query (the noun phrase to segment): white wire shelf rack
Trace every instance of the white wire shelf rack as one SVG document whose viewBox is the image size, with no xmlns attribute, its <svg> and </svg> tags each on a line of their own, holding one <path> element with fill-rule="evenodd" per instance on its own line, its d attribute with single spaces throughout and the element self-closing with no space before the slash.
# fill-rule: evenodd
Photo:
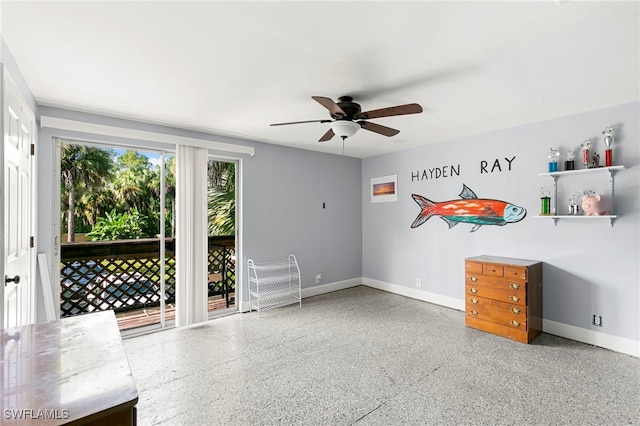
<svg viewBox="0 0 640 426">
<path fill-rule="evenodd" d="M 264 310 L 277 308 L 292 304 L 297 303 L 301 306 L 301 277 L 299 267 L 295 255 L 290 254 L 287 259 L 258 263 L 248 258 L 249 295 L 250 309 L 255 310 L 259 313 Z"/>
</svg>

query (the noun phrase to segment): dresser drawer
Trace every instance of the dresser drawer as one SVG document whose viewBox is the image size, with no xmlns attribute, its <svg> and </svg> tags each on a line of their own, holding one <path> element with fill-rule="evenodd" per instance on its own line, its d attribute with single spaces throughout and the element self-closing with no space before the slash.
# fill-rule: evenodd
<svg viewBox="0 0 640 426">
<path fill-rule="evenodd" d="M 503 277 L 504 275 L 504 267 L 500 265 L 488 264 L 484 264 L 483 267 L 483 274 L 487 275 Z"/>
<path fill-rule="evenodd" d="M 466 261 L 465 264 L 465 269 L 467 273 L 482 274 L 483 272 L 483 264 L 481 263 Z"/>
<path fill-rule="evenodd" d="M 475 296 L 492 299 L 513 304 L 522 305 L 526 305 L 526 293 L 523 288 L 517 290 L 508 288 L 502 288 L 488 287 L 476 284 L 466 283 L 465 290 L 466 295 Z"/>
<path fill-rule="evenodd" d="M 527 269 L 523 267 L 504 266 L 504 277 L 507 278 L 518 279 L 523 280 L 527 280 Z"/>
<path fill-rule="evenodd" d="M 521 327 L 507 326 L 490 321 L 484 321 L 473 316 L 467 315 L 465 318 L 465 324 L 470 327 L 485 331 L 494 334 L 525 343 L 530 343 L 539 333 L 532 334 L 530 330 L 525 330 Z"/>
<path fill-rule="evenodd" d="M 527 313 L 527 307 L 522 305 L 508 303 L 476 296 L 468 294 L 466 297 L 466 305 L 467 313 L 470 309 L 479 310 L 484 310 L 489 309 L 495 312 L 496 314 L 509 317 L 521 321 L 526 321 Z"/>
<path fill-rule="evenodd" d="M 525 331 L 527 330 L 526 318 L 522 318 L 518 319 L 507 316 L 503 316 L 498 314 L 494 312 L 489 309 L 478 309 L 469 308 L 466 312 L 467 316 L 495 323 L 503 326 Z"/>
<path fill-rule="evenodd" d="M 509 289 L 519 291 L 526 292 L 526 282 L 518 279 L 512 279 L 508 280 L 501 278 L 497 278 L 488 276 L 472 274 L 466 274 L 466 283 L 468 284 L 483 285 L 481 286 L 493 287 L 499 289 Z"/>
</svg>

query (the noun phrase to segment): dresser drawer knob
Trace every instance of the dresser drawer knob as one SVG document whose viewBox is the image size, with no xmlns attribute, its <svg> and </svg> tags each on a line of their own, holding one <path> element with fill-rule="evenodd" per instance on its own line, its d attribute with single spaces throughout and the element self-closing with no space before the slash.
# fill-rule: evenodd
<svg viewBox="0 0 640 426">
<path fill-rule="evenodd" d="M 513 295 L 509 297 L 510 300 L 514 302 L 518 302 L 520 299 L 519 297 L 515 296 L 513 296 Z"/>
<path fill-rule="evenodd" d="M 478 304 L 478 299 L 472 298 L 471 297 L 470 302 L 473 304 Z"/>
<path fill-rule="evenodd" d="M 479 293 L 477 292 L 479 291 L 475 288 L 470 288 L 470 293 L 475 294 Z"/>
<path fill-rule="evenodd" d="M 516 283 L 511 283 L 510 286 L 512 289 L 519 289 L 520 287 L 520 285 Z"/>
<path fill-rule="evenodd" d="M 478 279 L 479 278 L 472 276 L 470 277 L 470 281 L 475 282 L 479 281 L 478 280 Z"/>
<path fill-rule="evenodd" d="M 515 327 L 519 327 L 520 326 L 520 322 L 513 320 L 512 321 L 511 319 L 510 324 Z"/>
<path fill-rule="evenodd" d="M 511 308 L 511 312 L 515 314 L 519 314 L 521 312 L 520 309 L 513 307 Z"/>
<path fill-rule="evenodd" d="M 479 313 L 477 311 L 473 310 L 471 310 L 470 313 L 474 316 L 478 316 Z"/>
</svg>

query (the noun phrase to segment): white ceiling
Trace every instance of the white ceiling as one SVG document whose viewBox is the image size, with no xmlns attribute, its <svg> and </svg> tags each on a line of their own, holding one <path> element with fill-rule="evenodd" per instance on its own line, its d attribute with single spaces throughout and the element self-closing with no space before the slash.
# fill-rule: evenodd
<svg viewBox="0 0 640 426">
<path fill-rule="evenodd" d="M 327 110 L 310 98 L 315 95 L 333 98 L 349 94 L 367 110 L 414 102 L 423 105 L 423 114 L 375 119 L 370 121 L 401 130 L 398 135 L 390 138 L 363 130 L 345 141 L 344 155 L 365 157 L 615 105 L 640 99 L 640 2 L 592 2 L 553 0 L 532 2 L 434 2 L 328 2 L 161 1 L 61 2 L 1 1 L 1 33 L 39 104 L 87 111 L 326 152 L 343 154 L 342 141 L 337 137 L 326 143 L 317 142 L 330 125 L 317 123 L 270 127 L 269 123 L 330 118 Z"/>
</svg>

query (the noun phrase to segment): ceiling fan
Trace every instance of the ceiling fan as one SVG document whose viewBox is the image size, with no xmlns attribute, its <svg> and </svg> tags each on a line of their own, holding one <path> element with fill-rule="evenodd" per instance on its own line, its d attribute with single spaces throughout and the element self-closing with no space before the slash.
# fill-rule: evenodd
<svg viewBox="0 0 640 426">
<path fill-rule="evenodd" d="M 344 140 L 348 137 L 352 136 L 361 128 L 389 137 L 397 135 L 399 130 L 373 123 L 364 120 L 393 116 L 421 113 L 423 110 L 421 106 L 415 103 L 396 106 L 362 112 L 360 104 L 353 102 L 352 96 L 345 96 L 339 97 L 337 103 L 330 98 L 318 96 L 312 96 L 313 99 L 329 110 L 332 119 L 312 120 L 269 124 L 272 126 L 277 126 L 317 122 L 322 123 L 330 123 L 331 128 L 318 140 L 322 142 L 328 141 L 336 135 L 340 136 Z"/>
</svg>

